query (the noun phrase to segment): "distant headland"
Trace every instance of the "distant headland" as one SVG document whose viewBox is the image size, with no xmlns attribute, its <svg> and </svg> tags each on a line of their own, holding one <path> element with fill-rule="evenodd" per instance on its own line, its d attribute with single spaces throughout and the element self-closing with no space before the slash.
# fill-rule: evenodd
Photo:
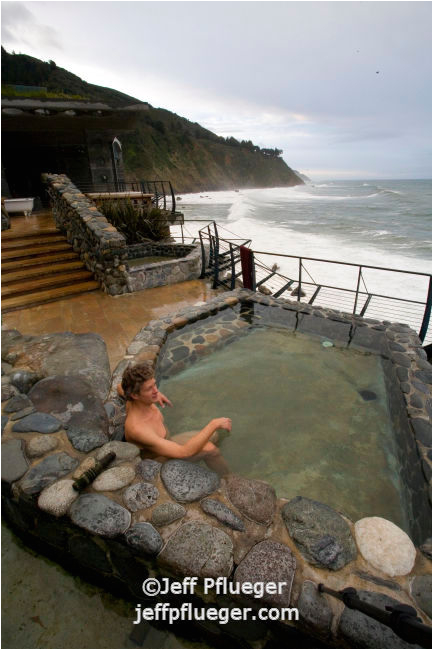
<svg viewBox="0 0 433 650">
<path fill-rule="evenodd" d="M 282 150 L 261 148 L 248 141 L 239 141 L 232 137 L 224 138 L 170 111 L 148 105 L 148 109 L 141 114 L 135 130 L 122 136 L 123 153 L 126 172 L 130 178 L 142 179 L 151 178 L 169 179 L 178 193 L 260 187 L 286 187 L 304 184 L 302 176 L 291 169 L 281 157 Z M 2 47 L 2 97 L 28 97 L 28 90 L 20 90 L 20 86 L 34 86 L 31 97 L 43 100 L 68 99 L 83 102 L 102 102 L 114 107 L 118 106 L 137 105 L 141 101 L 118 91 L 88 83 L 64 69 L 57 66 L 54 61 L 45 62 L 25 54 L 10 54 Z"/>
</svg>

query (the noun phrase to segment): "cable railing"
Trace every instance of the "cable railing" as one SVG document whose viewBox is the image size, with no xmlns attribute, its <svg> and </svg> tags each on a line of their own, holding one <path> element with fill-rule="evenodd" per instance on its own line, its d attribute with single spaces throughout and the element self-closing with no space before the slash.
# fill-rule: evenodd
<svg viewBox="0 0 433 650">
<path fill-rule="evenodd" d="M 286 297 L 310 304 L 333 309 L 355 316 L 406 323 L 418 332 L 421 342 L 431 342 L 431 326 L 432 278 L 431 274 L 392 268 L 262 251 L 249 250 L 252 260 L 251 286 L 253 290 L 277 297 Z M 198 232 L 202 253 L 202 277 L 213 277 L 213 288 L 221 286 L 227 289 L 235 288 L 237 279 L 242 276 L 240 246 L 251 247 L 251 240 L 237 237 L 225 237 L 220 234 L 225 229 L 214 222 L 208 222 Z M 269 261 L 274 259 L 278 262 L 271 266 Z M 278 264 L 286 266 L 282 271 Z"/>
</svg>

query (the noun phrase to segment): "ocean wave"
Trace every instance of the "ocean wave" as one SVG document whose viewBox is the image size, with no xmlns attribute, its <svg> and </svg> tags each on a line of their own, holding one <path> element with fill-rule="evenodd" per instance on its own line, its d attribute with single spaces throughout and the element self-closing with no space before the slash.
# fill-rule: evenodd
<svg viewBox="0 0 433 650">
<path fill-rule="evenodd" d="M 379 237 L 392 234 L 390 231 L 384 230 L 377 230 L 379 231 L 375 231 L 371 232 L 370 230 L 372 236 L 375 237 Z"/>
<path fill-rule="evenodd" d="M 388 188 L 384 188 L 378 187 L 380 195 L 381 194 L 385 194 L 400 195 L 404 195 L 404 193 L 396 190 L 392 190 Z"/>
</svg>

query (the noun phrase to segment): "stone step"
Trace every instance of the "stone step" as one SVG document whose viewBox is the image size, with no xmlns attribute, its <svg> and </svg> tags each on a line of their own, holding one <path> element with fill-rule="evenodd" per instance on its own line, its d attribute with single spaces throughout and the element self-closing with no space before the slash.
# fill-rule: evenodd
<svg viewBox="0 0 433 650">
<path fill-rule="evenodd" d="M 66 242 L 58 242 L 50 244 L 41 245 L 37 246 L 30 246 L 23 249 L 13 250 L 8 250 L 2 251 L 2 258 L 9 260 L 23 258 L 43 254 L 58 252 L 62 251 L 71 250 L 71 247 L 69 243 L 65 241 Z"/>
<path fill-rule="evenodd" d="M 79 269 L 85 270 L 85 266 L 81 260 L 77 260 L 75 261 L 69 261 L 53 263 L 43 267 L 40 265 L 29 267 L 19 270 L 2 270 L 2 284 L 4 285 L 8 283 L 31 278 L 32 277 L 40 277 L 53 274 L 71 271 L 75 271 Z"/>
<path fill-rule="evenodd" d="M 18 239 L 29 239 L 43 235 L 44 236 L 59 235 L 60 233 L 58 229 L 54 227 L 40 227 L 42 228 L 30 229 L 27 231 L 20 229 L 12 229 L 3 231 L 1 236 L 2 242 L 15 240 Z"/>
<path fill-rule="evenodd" d="M 84 282 L 56 288 L 41 291 L 30 294 L 6 298 L 2 299 L 2 309 L 3 313 L 31 307 L 48 302 L 59 300 L 70 296 L 95 290 L 99 288 L 99 283 L 95 281 Z"/>
<path fill-rule="evenodd" d="M 89 280 L 93 277 L 92 273 L 86 270 L 80 270 L 67 273 L 60 273 L 36 279 L 26 279 L 11 283 L 6 284 L 2 282 L 1 297 L 8 297 L 20 295 L 33 292 L 39 289 L 48 289 L 53 288 L 59 285 L 63 287 L 75 282 L 84 282 Z"/>
<path fill-rule="evenodd" d="M 57 232 L 49 235 L 42 235 L 40 234 L 27 237 L 18 237 L 4 241 L 3 238 L 1 247 L 2 251 L 18 249 L 31 246 L 36 246 L 49 244 L 57 242 L 67 242 L 64 236 Z"/>
<path fill-rule="evenodd" d="M 19 270 L 19 269 L 39 266 L 67 260 L 79 260 L 79 255 L 72 250 L 71 251 L 41 255 L 34 257 L 25 258 L 6 262 L 2 262 L 2 274 L 8 271 Z"/>
</svg>

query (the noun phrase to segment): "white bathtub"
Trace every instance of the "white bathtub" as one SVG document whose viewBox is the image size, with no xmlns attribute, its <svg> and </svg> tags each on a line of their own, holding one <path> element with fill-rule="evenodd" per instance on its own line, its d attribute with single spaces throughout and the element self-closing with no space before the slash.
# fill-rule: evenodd
<svg viewBox="0 0 433 650">
<path fill-rule="evenodd" d="M 5 199 L 4 204 L 7 211 L 10 214 L 18 212 L 24 212 L 25 217 L 26 216 L 30 215 L 33 209 L 34 205 L 34 198 L 17 198 L 15 199 Z"/>
</svg>

